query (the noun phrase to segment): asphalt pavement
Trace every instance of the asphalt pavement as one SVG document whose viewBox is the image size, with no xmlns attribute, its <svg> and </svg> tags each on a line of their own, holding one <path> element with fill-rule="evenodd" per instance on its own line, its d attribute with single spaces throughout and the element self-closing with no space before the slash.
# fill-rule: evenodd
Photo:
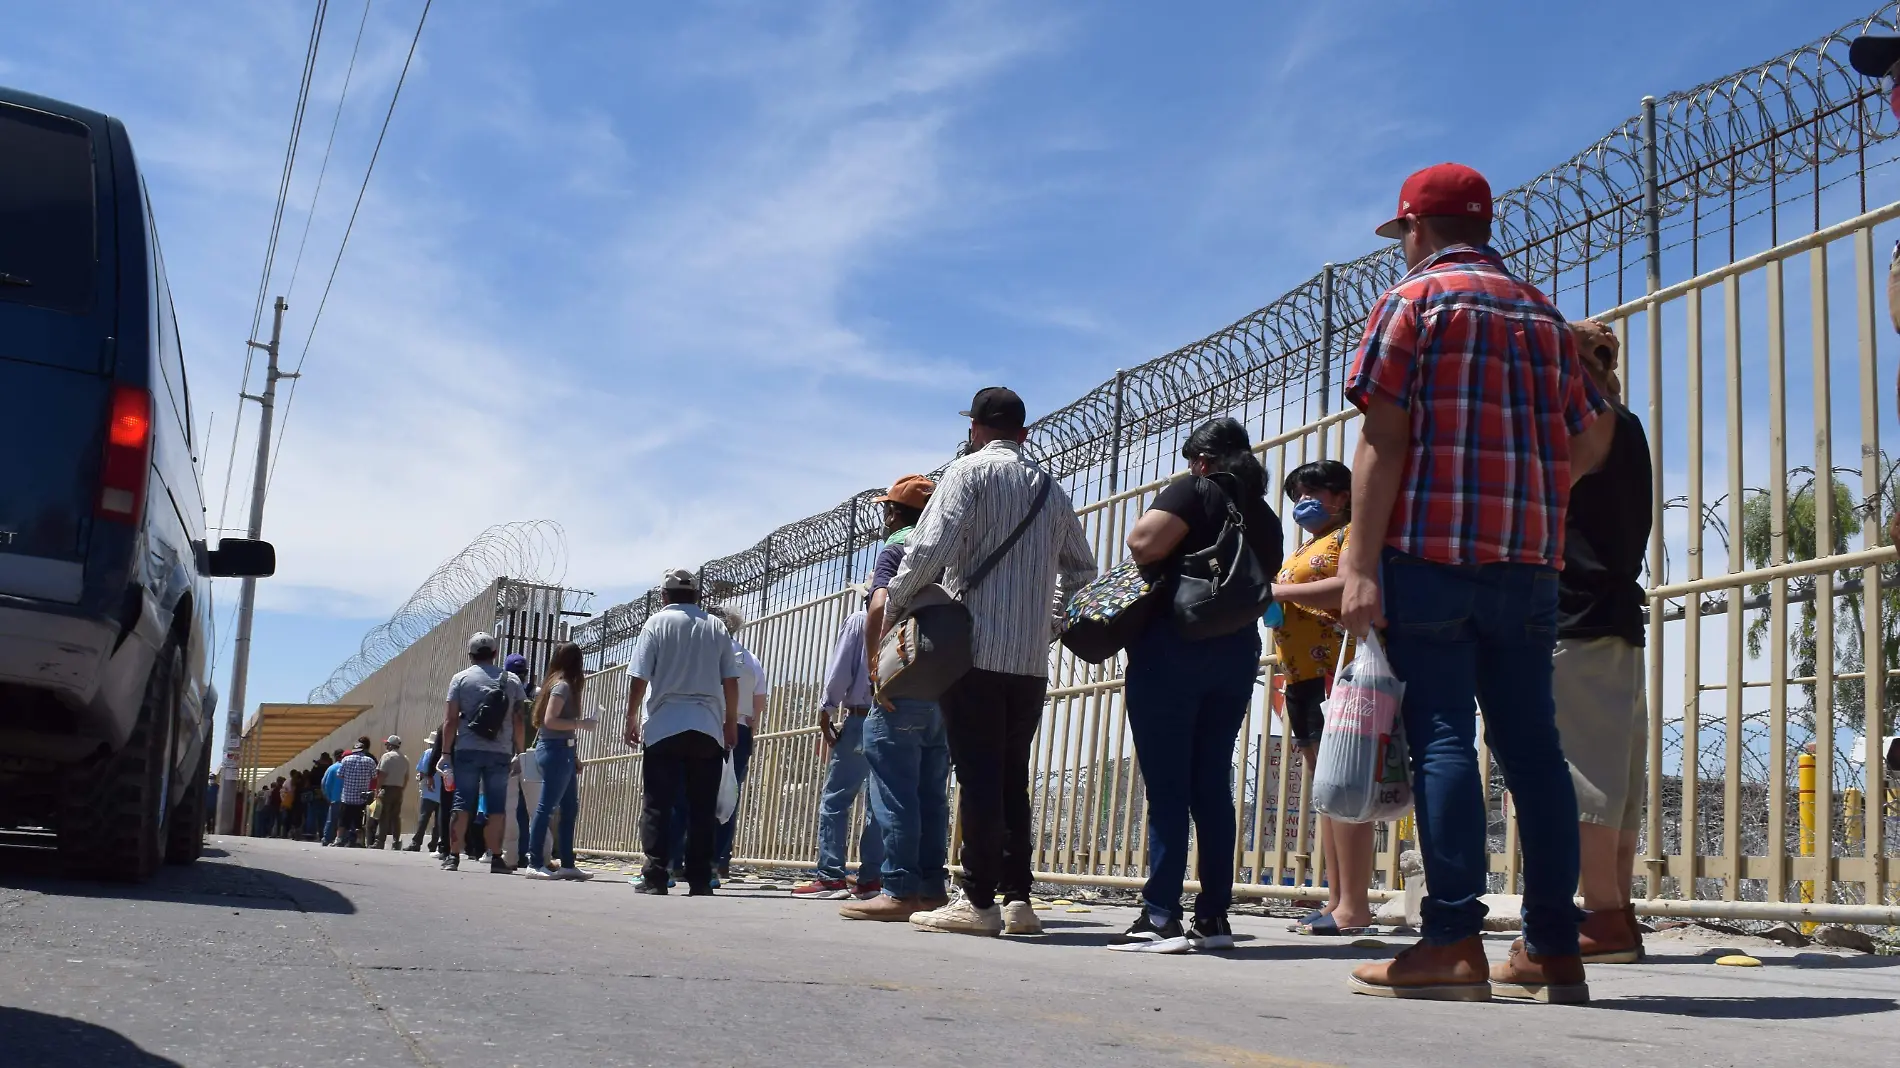
<svg viewBox="0 0 1900 1068">
<path fill-rule="evenodd" d="M 781 889 L 729 889 L 712 898 L 642 897 L 608 868 L 590 883 L 543 883 L 489 874 L 484 863 L 446 874 L 425 854 L 333 849 L 277 840 L 215 838 L 205 860 L 137 888 L 60 880 L 45 853 L 0 846 L 0 1066 L 276 1066 L 853 1065 L 876 1066 L 1309 1065 L 1766 1065 L 1893 1066 L 1900 1059 L 1900 958 L 1789 948 L 1697 931 L 1652 936 L 1649 963 L 1592 968 L 1590 1006 L 1397 1002 L 1348 994 L 1345 979 L 1355 962 L 1388 954 L 1410 940 L 1386 937 L 1387 950 L 1291 934 L 1284 919 L 1237 917 L 1235 951 L 1181 956 L 1131 955 L 1103 950 L 1133 916 L 1126 907 L 1051 906 L 1042 937 L 983 939 L 838 920 L 835 903 L 793 900 Z M 1715 965 L 1716 957 L 1739 948 L 1764 962 L 1751 969 Z"/>
</svg>

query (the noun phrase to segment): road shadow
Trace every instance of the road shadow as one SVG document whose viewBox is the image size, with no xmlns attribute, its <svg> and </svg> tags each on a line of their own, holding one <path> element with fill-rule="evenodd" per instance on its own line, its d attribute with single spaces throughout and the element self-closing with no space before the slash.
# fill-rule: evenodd
<svg viewBox="0 0 1900 1068">
<path fill-rule="evenodd" d="M 65 874 L 57 854 L 52 849 L 0 846 L 0 888 L 65 897 L 184 903 L 218 907 L 350 915 L 358 911 L 350 898 L 329 886 L 271 870 L 224 860 L 204 859 L 186 866 L 161 865 L 160 871 L 143 884 L 72 878 Z"/>
<path fill-rule="evenodd" d="M 73 1019 L 23 1009 L 0 1006 L 0 1048 L 6 1049 L 5 1062 L 11 1068 L 59 1068 L 79 1064 L 110 1065 L 116 1068 L 182 1068 L 179 1062 L 147 1052 L 120 1034 L 104 1027 Z"/>
<path fill-rule="evenodd" d="M 1626 996 L 1589 1002 L 1587 1008 L 1721 1019 L 1791 1020 L 1855 1016 L 1894 1011 L 1900 1004 L 1890 998 L 1803 996 L 1737 997 L 1712 997 L 1662 995 Z"/>
</svg>

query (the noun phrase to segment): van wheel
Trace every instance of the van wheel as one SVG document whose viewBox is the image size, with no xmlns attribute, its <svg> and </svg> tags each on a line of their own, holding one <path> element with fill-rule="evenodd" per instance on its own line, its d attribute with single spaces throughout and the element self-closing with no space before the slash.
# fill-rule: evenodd
<svg viewBox="0 0 1900 1068">
<path fill-rule="evenodd" d="M 121 751 L 76 769 L 69 777 L 59 829 L 59 849 L 68 871 L 77 876 L 128 882 L 142 881 L 154 874 L 165 854 L 168 770 L 179 704 L 178 682 L 182 677 L 182 655 L 174 645 L 163 648 L 150 674 L 136 728 Z"/>
<path fill-rule="evenodd" d="M 169 831 L 164 862 L 176 865 L 189 865 L 201 857 L 206 839 L 205 785 L 209 777 L 211 738 L 206 738 L 194 778 L 170 816 Z"/>
</svg>

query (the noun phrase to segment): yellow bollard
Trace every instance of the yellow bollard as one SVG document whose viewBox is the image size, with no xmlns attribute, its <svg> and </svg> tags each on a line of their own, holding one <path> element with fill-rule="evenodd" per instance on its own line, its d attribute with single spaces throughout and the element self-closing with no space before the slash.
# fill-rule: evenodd
<svg viewBox="0 0 1900 1068">
<path fill-rule="evenodd" d="M 1864 843 L 1864 826 L 1863 822 L 1864 792 L 1861 788 L 1847 788 L 1843 794 L 1843 816 L 1845 824 L 1846 852 L 1850 855 L 1861 853 Z"/>
<path fill-rule="evenodd" d="M 1816 843 L 1815 824 L 1816 760 L 1812 752 L 1803 752 L 1798 757 L 1799 854 L 1804 857 L 1814 857 Z M 1814 902 L 1814 883 L 1810 880 L 1800 880 L 1799 885 L 1800 902 L 1807 903 Z M 1811 934 L 1816 924 L 1805 922 L 1800 925 L 1803 934 Z"/>
</svg>

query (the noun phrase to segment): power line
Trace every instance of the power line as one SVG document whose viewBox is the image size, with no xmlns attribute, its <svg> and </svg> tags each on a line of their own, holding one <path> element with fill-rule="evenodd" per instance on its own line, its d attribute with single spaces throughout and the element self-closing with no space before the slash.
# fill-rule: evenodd
<svg viewBox="0 0 1900 1068">
<path fill-rule="evenodd" d="M 292 385 L 285 402 L 278 434 L 278 442 L 272 454 L 271 468 L 265 484 L 267 493 L 274 474 L 289 416 L 300 380 L 297 376 L 302 370 L 335 280 L 387 134 L 426 22 L 433 0 L 425 0 L 407 55 L 391 97 L 381 128 L 328 276 L 322 295 L 306 336 L 297 364 L 291 375 Z"/>
<path fill-rule="evenodd" d="M 264 307 L 296 155 L 327 10 L 327 0 L 318 0 L 314 14 L 285 156 L 254 308 L 253 320 L 245 349 L 245 359 L 240 385 L 237 417 L 233 419 L 231 448 L 221 500 L 219 526 L 223 528 L 228 517 L 229 496 L 238 438 L 241 430 L 244 399 L 255 350 L 247 343 L 257 335 Z"/>
<path fill-rule="evenodd" d="M 289 297 L 294 298 L 296 282 L 326 175 L 328 164 L 353 76 L 354 66 L 358 56 L 371 6 L 373 0 L 364 0 L 363 9 L 329 134 L 296 256 L 287 290 Z"/>
</svg>

